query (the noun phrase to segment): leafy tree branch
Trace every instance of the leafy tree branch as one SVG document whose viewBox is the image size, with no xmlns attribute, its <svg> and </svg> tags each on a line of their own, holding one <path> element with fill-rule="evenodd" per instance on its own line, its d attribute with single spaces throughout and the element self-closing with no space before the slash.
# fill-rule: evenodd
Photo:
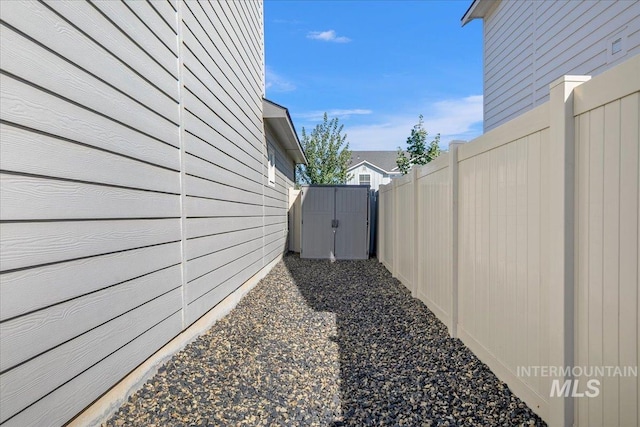
<svg viewBox="0 0 640 427">
<path fill-rule="evenodd" d="M 403 175 L 408 173 L 413 165 L 425 165 L 440 155 L 441 151 L 439 147 L 440 139 L 440 134 L 437 134 L 431 142 L 427 143 L 428 132 L 424 128 L 423 115 L 420 115 L 418 123 L 413 128 L 410 135 L 407 139 L 407 154 L 399 146 L 396 161 L 397 166 Z"/>
<path fill-rule="evenodd" d="M 308 161 L 308 165 L 299 165 L 297 170 L 296 179 L 296 184 L 345 184 L 349 177 L 347 171 L 351 155 L 348 142 L 346 140 L 346 134 L 342 134 L 343 126 L 338 124 L 338 118 L 328 119 L 327 113 L 324 113 L 323 122 L 315 127 L 309 135 L 303 126 L 301 143 Z"/>
</svg>

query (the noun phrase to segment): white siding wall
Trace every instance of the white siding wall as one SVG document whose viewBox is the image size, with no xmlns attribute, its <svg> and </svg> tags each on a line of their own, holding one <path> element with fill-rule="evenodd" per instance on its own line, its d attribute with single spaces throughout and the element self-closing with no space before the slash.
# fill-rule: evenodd
<svg viewBox="0 0 640 427">
<path fill-rule="evenodd" d="M 375 169 L 364 164 L 355 168 L 349 172 L 352 175 L 350 179 L 347 180 L 346 184 L 353 185 L 360 185 L 359 178 L 359 174 L 369 174 L 371 181 L 370 185 L 372 190 L 378 190 L 380 185 L 388 184 L 392 179 L 386 174 L 382 174 L 379 170 Z"/>
<path fill-rule="evenodd" d="M 276 142 L 276 188 L 266 187 L 266 135 L 262 117 L 264 63 L 262 3 L 258 2 L 99 1 L 3 2 L 1 9 L 1 74 L 0 233 L 0 319 L 1 423 L 8 426 L 64 424 L 152 354 L 285 250 L 287 191 L 293 180 L 293 164 Z"/>
<path fill-rule="evenodd" d="M 640 52 L 640 2 L 627 0 L 609 1 L 513 1 L 503 0 L 484 20 L 484 128 L 486 132 L 549 99 L 549 84 L 563 75 L 595 75 Z M 611 43 L 619 34 L 623 37 L 623 52 L 614 55 L 610 54 Z"/>
</svg>

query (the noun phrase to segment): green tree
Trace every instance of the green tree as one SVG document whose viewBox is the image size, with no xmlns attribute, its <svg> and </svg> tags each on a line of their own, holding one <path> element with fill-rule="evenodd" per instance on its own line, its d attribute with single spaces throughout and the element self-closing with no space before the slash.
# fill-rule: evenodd
<svg viewBox="0 0 640 427">
<path fill-rule="evenodd" d="M 408 173 L 413 165 L 425 165 L 440 155 L 441 151 L 439 147 L 440 139 L 440 134 L 437 134 L 431 142 L 427 143 L 428 132 L 424 128 L 423 115 L 420 115 L 418 123 L 413 128 L 410 135 L 407 139 L 407 149 L 408 157 L 400 146 L 398 149 L 396 164 L 403 175 Z"/>
<path fill-rule="evenodd" d="M 297 184 L 345 184 L 349 177 L 347 173 L 351 155 L 348 142 L 346 142 L 346 134 L 342 135 L 343 125 L 338 124 L 338 118 L 328 119 L 327 113 L 324 113 L 323 123 L 317 125 L 309 135 L 303 126 L 301 143 L 308 161 L 308 165 L 299 165 L 296 177 Z"/>
</svg>

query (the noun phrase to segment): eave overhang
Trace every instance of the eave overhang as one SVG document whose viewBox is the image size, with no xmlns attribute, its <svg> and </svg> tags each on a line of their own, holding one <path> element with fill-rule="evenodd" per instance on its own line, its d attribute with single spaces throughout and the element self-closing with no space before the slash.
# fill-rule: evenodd
<svg viewBox="0 0 640 427">
<path fill-rule="evenodd" d="M 383 174 L 390 175 L 399 174 L 400 172 L 396 170 L 398 168 L 394 168 L 394 170 L 389 171 L 385 170 L 382 168 L 372 163 L 367 160 L 363 160 L 359 162 L 359 163 L 351 165 L 348 167 L 347 171 L 351 171 L 365 164 L 369 166 L 370 168 L 375 169 Z"/>
<path fill-rule="evenodd" d="M 461 19 L 461 25 L 463 26 L 475 19 L 481 19 L 487 16 L 487 15 L 500 0 L 473 0 L 470 6 L 464 15 Z"/>
<path fill-rule="evenodd" d="M 288 111 L 286 108 L 267 99 L 263 98 L 263 117 L 265 124 L 269 125 L 270 129 L 274 132 L 277 139 L 296 164 L 307 164 L 307 160 L 304 152 L 299 140 L 294 126 Z"/>
</svg>

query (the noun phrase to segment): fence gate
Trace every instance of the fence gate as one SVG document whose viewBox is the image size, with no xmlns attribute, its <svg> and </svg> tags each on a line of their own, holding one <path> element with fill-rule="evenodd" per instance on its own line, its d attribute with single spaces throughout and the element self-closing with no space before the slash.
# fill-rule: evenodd
<svg viewBox="0 0 640 427">
<path fill-rule="evenodd" d="M 369 191 L 368 186 L 303 186 L 302 191 L 302 239 L 301 258 L 348 259 L 367 259 L 369 255 Z"/>
</svg>

